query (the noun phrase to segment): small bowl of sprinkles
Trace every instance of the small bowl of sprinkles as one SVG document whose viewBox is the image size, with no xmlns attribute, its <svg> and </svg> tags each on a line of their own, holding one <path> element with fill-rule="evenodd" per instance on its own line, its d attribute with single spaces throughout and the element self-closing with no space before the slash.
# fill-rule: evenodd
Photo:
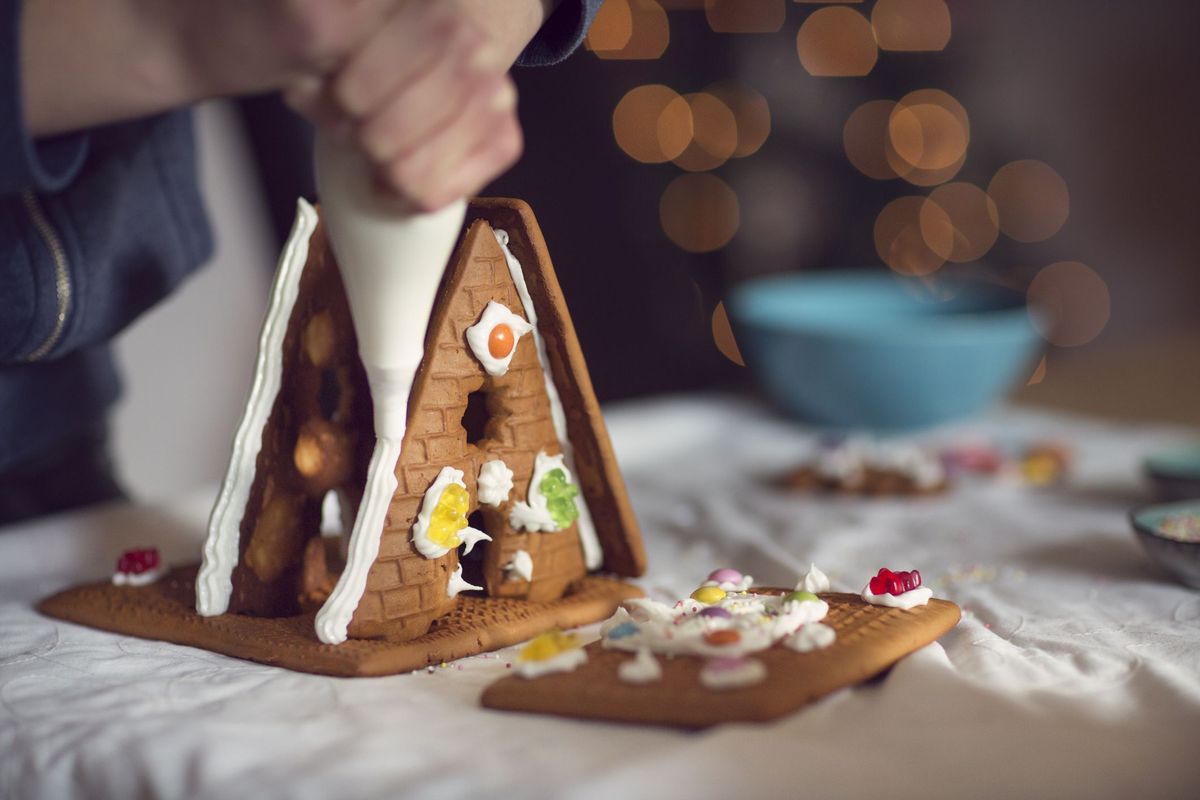
<svg viewBox="0 0 1200 800">
<path fill-rule="evenodd" d="M 1130 511 L 1130 519 L 1137 536 L 1148 555 L 1181 582 L 1190 587 L 1200 589 L 1200 499 L 1144 506 Z"/>
</svg>

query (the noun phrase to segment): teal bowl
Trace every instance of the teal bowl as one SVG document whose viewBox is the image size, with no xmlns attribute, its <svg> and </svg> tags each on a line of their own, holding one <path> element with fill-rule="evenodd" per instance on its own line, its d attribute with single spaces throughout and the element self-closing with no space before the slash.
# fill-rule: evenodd
<svg viewBox="0 0 1200 800">
<path fill-rule="evenodd" d="M 1159 499 L 1163 501 L 1182 500 L 1192 498 L 1200 498 L 1200 443 L 1154 454 L 1147 458 L 1143 464 L 1144 471 L 1152 484 Z"/>
<path fill-rule="evenodd" d="M 1167 518 L 1176 515 L 1200 515 L 1200 499 L 1178 502 L 1143 506 L 1130 511 L 1130 521 L 1139 541 L 1149 556 L 1182 583 L 1190 587 L 1200 589 L 1200 541 L 1181 540 L 1165 534 L 1162 527 Z"/>
<path fill-rule="evenodd" d="M 807 422 L 840 429 L 902 430 L 923 427 L 976 413 L 1002 398 L 1018 379 L 1028 375 L 1041 344 L 1022 293 L 974 281 L 938 282 L 946 300 L 921 299 L 930 292 L 922 284 L 881 271 L 848 270 L 809 274 L 795 273 L 753 280 L 735 288 L 727 303 L 731 323 L 745 361 L 768 396 L 787 413 Z"/>
</svg>

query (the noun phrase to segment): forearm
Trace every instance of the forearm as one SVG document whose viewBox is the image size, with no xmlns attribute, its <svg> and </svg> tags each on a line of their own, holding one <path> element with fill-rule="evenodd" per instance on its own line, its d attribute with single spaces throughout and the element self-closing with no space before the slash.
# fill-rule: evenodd
<svg viewBox="0 0 1200 800">
<path fill-rule="evenodd" d="M 199 100 L 205 93 L 185 66 L 179 43 L 181 36 L 179 15 L 173 7 L 178 0 L 25 0 L 20 38 L 21 60 L 22 106 L 29 133 L 41 137 L 154 113 Z"/>
</svg>

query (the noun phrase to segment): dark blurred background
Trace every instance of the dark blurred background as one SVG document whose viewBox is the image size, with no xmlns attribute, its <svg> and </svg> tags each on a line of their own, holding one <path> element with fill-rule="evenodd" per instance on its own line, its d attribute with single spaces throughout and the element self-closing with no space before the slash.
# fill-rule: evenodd
<svg viewBox="0 0 1200 800">
<path fill-rule="evenodd" d="M 527 145 L 522 162 L 487 191 L 527 199 L 539 217 L 603 401 L 660 392 L 749 385 L 718 303 L 736 282 L 770 272 L 864 265 L 923 275 L 933 296 L 943 274 L 965 273 L 1037 292 L 1059 311 L 1044 362 L 1017 399 L 1113 416 L 1200 422 L 1200 272 L 1193 263 L 1200 244 L 1195 193 L 1200 180 L 1200 61 L 1194 53 L 1200 5 L 1186 0 L 1099 2 L 1092 0 L 885 0 L 851 3 L 732 0 L 607 0 L 586 48 L 556 68 L 517 70 Z M 304 146 L 280 147 L 270 100 L 245 103 L 282 230 L 290 221 Z M 914 214 L 931 196 L 953 230 L 948 251 Z"/>
</svg>

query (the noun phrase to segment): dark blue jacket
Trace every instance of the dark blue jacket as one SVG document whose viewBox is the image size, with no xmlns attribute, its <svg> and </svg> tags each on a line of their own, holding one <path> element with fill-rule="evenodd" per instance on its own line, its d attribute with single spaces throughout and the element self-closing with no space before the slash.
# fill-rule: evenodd
<svg viewBox="0 0 1200 800">
<path fill-rule="evenodd" d="M 21 0 L 0 0 L 0 472 L 79 432 L 100 424 L 120 392 L 109 344 L 113 336 L 168 293 L 211 255 L 213 243 L 198 189 L 190 111 L 183 110 L 38 141 L 31 140 L 22 121 L 18 40 Z M 535 67 L 560 61 L 579 45 L 601 0 L 565 0 L 517 62 Z"/>
</svg>

